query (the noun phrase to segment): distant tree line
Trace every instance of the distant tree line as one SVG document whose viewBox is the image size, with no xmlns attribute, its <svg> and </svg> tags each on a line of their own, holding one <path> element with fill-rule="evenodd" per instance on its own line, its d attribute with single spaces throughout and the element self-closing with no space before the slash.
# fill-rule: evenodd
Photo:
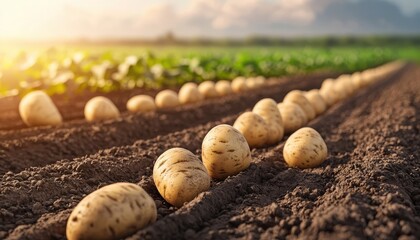
<svg viewBox="0 0 420 240">
<path fill-rule="evenodd" d="M 375 46 L 420 46 L 420 35 L 408 36 L 399 35 L 395 36 L 336 36 L 314 37 L 296 37 L 294 38 L 288 37 L 253 36 L 242 38 L 178 38 L 171 32 L 169 32 L 164 35 L 153 39 L 109 40 L 105 40 L 98 42 L 105 44 L 117 44 L 140 45 L 165 45 L 188 46 L 315 46 L 324 47 L 347 46 L 366 46 L 370 47 Z M 89 41 L 81 40 L 82 43 L 89 43 Z"/>
</svg>

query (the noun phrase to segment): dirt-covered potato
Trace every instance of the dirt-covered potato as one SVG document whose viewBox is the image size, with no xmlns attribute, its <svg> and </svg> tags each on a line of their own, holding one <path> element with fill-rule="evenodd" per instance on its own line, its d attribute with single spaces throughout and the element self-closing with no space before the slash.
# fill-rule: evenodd
<svg viewBox="0 0 420 240">
<path fill-rule="evenodd" d="M 97 96 L 89 100 L 86 104 L 84 110 L 84 114 L 87 121 L 94 121 L 101 120 L 114 119 L 119 117 L 120 113 L 118 109 L 113 103 L 112 101 L 105 97 L 101 96 Z"/>
<path fill-rule="evenodd" d="M 195 103 L 200 101 L 204 98 L 198 89 L 197 84 L 190 82 L 185 84 L 184 84 L 179 91 L 178 95 L 179 97 L 179 102 L 182 104 Z"/>
<path fill-rule="evenodd" d="M 156 221 L 157 215 L 157 209 L 154 201 L 140 186 L 130 183 L 115 183 L 101 188 L 91 193 L 81 200 L 72 212 L 67 222 L 66 235 L 69 240 L 96 239 L 119 239 L 124 238 L 132 234 L 150 224 Z"/>
<path fill-rule="evenodd" d="M 202 144 L 202 160 L 211 177 L 218 179 L 223 179 L 229 176 L 234 175 L 249 167 L 251 160 L 251 156 L 250 149 L 246 140 L 242 134 L 236 129 L 231 126 L 224 124 L 215 127 L 210 130 L 205 137 Z"/>
<path fill-rule="evenodd" d="M 308 119 L 305 113 L 300 106 L 294 103 L 289 102 L 285 103 L 284 102 L 277 105 L 283 120 L 284 132 L 287 134 L 291 133 L 304 126 L 308 123 Z"/>
<path fill-rule="evenodd" d="M 305 127 L 298 130 L 289 137 L 286 142 L 284 146 L 283 153 L 284 159 L 290 167 L 307 168 L 315 167 L 321 164 L 327 157 L 328 152 L 326 144 L 320 134 L 315 130 L 309 127 Z"/>
<path fill-rule="evenodd" d="M 225 80 L 221 80 L 217 82 L 216 81 L 215 88 L 217 92 L 218 92 L 219 96 L 224 96 L 228 95 L 232 93 L 231 83 L 229 81 Z"/>
<path fill-rule="evenodd" d="M 235 128 L 244 136 L 248 143 L 250 147 L 261 147 L 267 143 L 269 130 L 268 129 L 268 125 L 261 116 L 255 113 L 251 112 L 245 112 L 238 117 L 235 122 L 233 126 Z"/>
<path fill-rule="evenodd" d="M 339 97 L 334 87 L 334 83 L 335 83 L 333 79 L 327 79 L 325 80 L 324 80 L 319 91 L 319 92 L 329 107 L 330 106 L 331 106 L 339 101 Z"/>
<path fill-rule="evenodd" d="M 285 96 L 283 102 L 291 102 L 299 105 L 305 113 L 308 118 L 308 120 L 310 120 L 314 119 L 316 115 L 315 111 L 310 103 L 303 94 L 303 92 L 298 90 L 292 90 Z"/>
<path fill-rule="evenodd" d="M 180 207 L 185 203 L 190 201 L 203 192 L 209 189 L 211 179 L 206 169 L 200 159 L 188 150 L 181 148 L 172 148 L 161 154 L 155 163 L 153 170 L 153 180 L 159 192 L 164 199 L 173 206 Z"/>
<path fill-rule="evenodd" d="M 275 101 L 269 98 L 266 98 L 259 101 L 254 107 L 252 111 L 262 117 L 268 125 L 268 132 L 267 144 L 274 144 L 279 142 L 283 138 L 284 134 L 284 128 L 283 124 L 282 117 Z"/>
<path fill-rule="evenodd" d="M 231 87 L 233 92 L 237 93 L 247 91 L 248 89 L 248 87 L 246 83 L 246 79 L 245 78 L 240 76 L 232 80 Z"/>
<path fill-rule="evenodd" d="M 179 105 L 179 99 L 177 94 L 175 91 L 167 89 L 168 90 L 163 90 L 158 93 L 155 98 L 155 103 L 158 108 L 173 108 Z"/>
<path fill-rule="evenodd" d="M 215 87 L 215 86 L 214 82 L 210 81 L 205 81 L 199 84 L 198 89 L 201 94 L 204 98 L 214 98 L 219 96 L 219 95 Z"/>
<path fill-rule="evenodd" d="M 28 126 L 56 125 L 62 124 L 62 118 L 57 108 L 49 96 L 45 92 L 41 91 L 33 91 L 23 97 L 19 104 L 19 113 L 24 123 Z"/>
<path fill-rule="evenodd" d="M 127 109 L 131 112 L 147 112 L 154 111 L 156 108 L 154 100 L 151 96 L 145 95 L 136 95 L 129 99 L 126 105 Z"/>
<path fill-rule="evenodd" d="M 318 89 L 313 89 L 304 93 L 305 96 L 312 106 L 316 113 L 316 115 L 319 115 L 323 113 L 327 108 L 327 104 L 323 98 L 320 94 Z"/>
</svg>

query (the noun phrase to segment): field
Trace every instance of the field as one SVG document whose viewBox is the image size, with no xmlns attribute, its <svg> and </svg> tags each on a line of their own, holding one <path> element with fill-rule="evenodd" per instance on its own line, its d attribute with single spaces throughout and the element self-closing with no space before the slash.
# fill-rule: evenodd
<svg viewBox="0 0 420 240">
<path fill-rule="evenodd" d="M 271 51 L 255 48 L 247 50 L 236 49 L 227 54 L 226 65 L 231 71 L 212 70 L 212 62 L 223 49 L 208 49 L 209 54 L 194 52 L 189 59 L 199 56 L 204 72 L 214 75 L 189 75 L 191 71 L 185 71 L 172 82 L 165 78 L 160 85 L 143 88 L 118 86 L 102 93 L 114 101 L 123 114 L 116 120 L 89 123 L 82 119 L 84 103 L 97 93 L 89 93 L 90 88 L 83 88 L 77 95 L 59 94 L 52 97 L 66 121 L 61 126 L 25 128 L 17 112 L 18 96 L 11 96 L 0 99 L 2 114 L 0 118 L 0 239 L 64 239 L 66 223 L 71 211 L 83 197 L 100 187 L 117 182 L 131 182 L 142 186 L 153 198 L 158 208 L 158 221 L 127 239 L 321 239 L 420 239 L 420 233 L 420 99 L 420 65 L 410 62 L 400 70 L 337 104 L 308 124 L 322 135 L 329 149 L 328 159 L 319 167 L 302 170 L 286 167 L 282 153 L 284 142 L 271 146 L 252 150 L 252 163 L 248 169 L 224 180 L 212 181 L 211 188 L 180 208 L 173 208 L 160 196 L 151 177 L 154 161 L 166 150 L 173 147 L 183 147 L 200 156 L 202 139 L 212 127 L 222 123 L 232 124 L 241 113 L 252 108 L 258 100 L 268 97 L 280 102 L 288 92 L 295 89 L 308 90 L 320 87 L 324 79 L 373 67 L 412 52 L 405 49 L 396 50 L 336 49 L 326 50 L 314 49 Z M 177 88 L 183 81 L 227 78 L 232 79 L 234 74 L 273 77 L 269 85 L 251 92 L 241 93 L 166 110 L 161 110 L 145 114 L 126 113 L 125 104 L 128 98 L 139 93 L 145 93 L 154 96 L 160 87 Z M 232 68 L 232 57 L 243 56 L 245 64 Z M 167 50 L 155 59 L 170 59 L 172 49 Z M 164 67 L 170 70 L 179 63 L 181 54 L 177 58 Z M 112 56 L 119 64 L 127 53 L 120 49 L 121 56 Z M 250 69 L 246 65 L 258 62 L 257 67 Z M 136 55 L 145 50 L 141 49 L 129 52 Z M 103 90 L 95 81 L 91 87 Z M 103 50 L 97 49 L 88 56 L 93 56 Z M 280 59 L 297 62 L 276 62 Z M 317 64 L 316 57 L 325 59 Z"/>
</svg>

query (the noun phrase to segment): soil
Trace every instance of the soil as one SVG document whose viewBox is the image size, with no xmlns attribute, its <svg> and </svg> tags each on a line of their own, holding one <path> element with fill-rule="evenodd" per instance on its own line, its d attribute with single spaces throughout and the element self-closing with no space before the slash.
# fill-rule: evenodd
<svg viewBox="0 0 420 240">
<path fill-rule="evenodd" d="M 217 124 L 226 123 L 231 124 L 242 111 L 251 108 L 261 97 L 273 97 L 279 102 L 290 89 L 310 89 L 318 86 L 326 76 L 308 76 L 282 80 L 256 92 L 212 100 L 170 111 L 141 115 L 124 114 L 119 120 L 96 123 L 87 123 L 82 120 L 73 120 L 59 127 L 31 128 L 0 132 L 0 172 L 2 176 L 0 188 L 0 238 L 13 239 L 65 239 L 65 225 L 72 208 L 85 196 L 98 188 L 111 183 L 125 181 L 139 184 L 154 198 L 158 208 L 158 221 L 127 239 L 358 239 L 420 239 L 420 233 L 420 66 L 408 65 L 404 69 L 361 91 L 350 98 L 334 106 L 309 124 L 322 135 L 329 149 L 329 155 L 326 161 L 317 168 L 302 170 L 287 167 L 282 156 L 283 142 L 273 146 L 252 150 L 253 162 L 247 170 L 221 181 L 213 181 L 210 189 L 179 209 L 170 206 L 160 197 L 151 178 L 153 163 L 162 152 L 173 147 L 183 147 L 200 155 L 202 140 L 207 132 Z"/>
</svg>

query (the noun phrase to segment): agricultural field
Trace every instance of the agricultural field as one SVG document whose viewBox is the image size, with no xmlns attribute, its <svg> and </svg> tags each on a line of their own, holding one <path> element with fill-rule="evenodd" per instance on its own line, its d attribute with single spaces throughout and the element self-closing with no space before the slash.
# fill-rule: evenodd
<svg viewBox="0 0 420 240">
<path fill-rule="evenodd" d="M 0 239 L 65 239 L 70 215 L 79 202 L 94 191 L 113 183 L 128 182 L 143 188 L 150 197 L 144 204 L 156 205 L 156 221 L 150 220 L 150 224 L 127 234 L 124 239 L 362 239 L 420 239 L 420 233 L 420 93 L 420 67 L 416 48 L 279 48 L 273 47 L 221 48 L 135 48 L 115 47 L 83 47 L 29 50 L 24 53 L 5 50 L 0 60 L 1 84 L 0 111 Z M 315 115 L 301 126 L 313 128 L 320 134 L 328 149 L 325 159 L 311 168 L 291 167 L 283 152 L 292 132 L 287 132 L 275 142 L 258 145 L 251 145 L 249 163 L 237 173 L 219 178 L 213 174 L 208 187 L 188 202 L 179 204 L 162 195 L 156 180 L 154 167 L 161 155 L 171 148 L 184 148 L 200 159 L 208 154 L 204 147 L 209 131 L 220 124 L 234 125 L 243 113 L 251 110 L 261 99 L 272 98 L 276 104 L 286 100 L 292 90 L 306 91 L 326 88 L 326 78 L 335 83 L 340 79 L 353 79 L 358 73 L 369 73 L 372 80 L 352 90 L 342 88 L 345 95 L 335 94 L 336 99 L 321 113 Z M 157 98 L 162 88 L 178 91 L 185 82 L 236 80 L 239 75 L 254 79 L 261 75 L 265 81 L 261 86 L 195 102 L 143 113 L 133 113 L 127 110 L 126 102 L 133 96 L 143 94 Z M 26 126 L 20 115 L 19 102 L 24 94 L 40 89 L 48 93 L 62 117 L 63 123 L 53 126 Z M 112 100 L 120 114 L 112 119 L 96 121 L 86 121 L 84 110 L 87 100 L 100 95 Z M 114 219 L 113 214 L 105 212 L 103 219 Z M 102 224 L 100 219 L 91 223 L 92 227 Z M 115 227 L 105 229 L 115 236 Z M 407 60 L 385 65 L 397 59 Z M 117 224 L 126 216 L 116 219 Z M 392 69 L 386 71 L 371 69 Z"/>
<path fill-rule="evenodd" d="M 51 94 L 89 90 L 107 92 L 124 89 L 132 89 L 138 87 L 150 89 L 156 89 L 164 87 L 175 87 L 189 81 L 198 82 L 209 80 L 233 79 L 238 76 L 254 76 L 277 77 L 309 73 L 317 71 L 353 72 L 384 63 L 397 58 L 408 58 L 419 55 L 420 51 L 412 47 L 406 47 L 395 49 L 384 47 L 373 48 L 351 47 L 322 48 L 318 47 L 299 48 L 265 47 L 209 47 L 205 48 L 195 47 L 152 47 L 148 48 L 116 46 L 82 46 L 48 48 L 39 46 L 25 49 L 0 49 L 0 96 L 14 95 L 18 94 L 22 95 L 34 89 L 44 89 Z"/>
</svg>

